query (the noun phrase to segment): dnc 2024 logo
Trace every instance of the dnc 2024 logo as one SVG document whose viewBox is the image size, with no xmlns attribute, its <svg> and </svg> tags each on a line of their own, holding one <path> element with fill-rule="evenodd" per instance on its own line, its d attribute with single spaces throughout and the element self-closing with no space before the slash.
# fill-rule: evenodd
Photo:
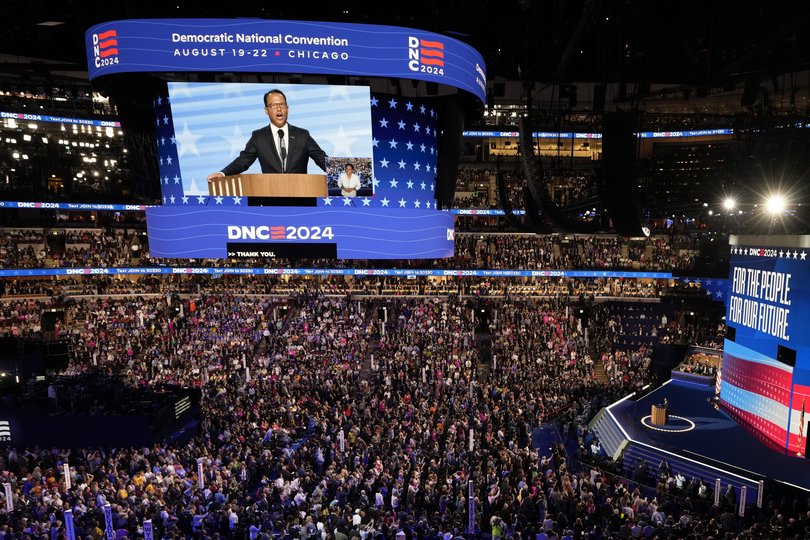
<svg viewBox="0 0 810 540">
<path fill-rule="evenodd" d="M 426 40 L 412 36 L 408 36 L 408 66 L 411 71 L 439 75 L 444 75 L 444 43 L 434 40 Z"/>
<path fill-rule="evenodd" d="M 94 66 L 98 68 L 113 65 L 119 63 L 118 50 L 118 36 L 115 28 L 101 33 L 92 34 Z"/>
<path fill-rule="evenodd" d="M 11 430 L 10 426 L 9 421 L 0 421 L 0 442 L 11 442 L 12 439 L 11 434 Z"/>
</svg>

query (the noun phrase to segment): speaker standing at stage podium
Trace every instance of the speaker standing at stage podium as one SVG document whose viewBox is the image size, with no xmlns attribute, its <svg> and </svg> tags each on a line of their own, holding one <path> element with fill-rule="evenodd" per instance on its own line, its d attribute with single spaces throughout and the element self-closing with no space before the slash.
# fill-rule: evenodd
<svg viewBox="0 0 810 540">
<path fill-rule="evenodd" d="M 664 397 L 663 401 L 663 405 L 665 414 L 665 423 L 668 423 L 669 415 L 669 402 L 668 397 Z"/>
<path fill-rule="evenodd" d="M 246 144 L 245 148 L 236 159 L 220 171 L 208 175 L 209 181 L 217 178 L 241 173 L 248 169 L 258 157 L 261 167 L 262 173 L 294 173 L 303 174 L 307 173 L 308 160 L 312 159 L 318 167 L 326 171 L 326 154 L 320 147 L 307 130 L 288 124 L 287 120 L 289 109 L 284 92 L 273 88 L 264 95 L 264 109 L 270 121 L 270 125 L 254 131 Z"/>
</svg>

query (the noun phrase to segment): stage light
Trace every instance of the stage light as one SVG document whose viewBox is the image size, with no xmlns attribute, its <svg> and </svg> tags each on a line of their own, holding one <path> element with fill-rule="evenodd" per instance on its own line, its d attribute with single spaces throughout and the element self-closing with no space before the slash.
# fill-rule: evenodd
<svg viewBox="0 0 810 540">
<path fill-rule="evenodd" d="M 723 207 L 727 210 L 733 210 L 736 206 L 736 201 L 734 198 L 728 197 L 723 202 Z"/>
<path fill-rule="evenodd" d="M 777 194 L 770 196 L 766 202 L 766 208 L 769 213 L 774 214 L 779 214 L 783 212 L 785 208 L 785 200 L 783 196 Z"/>
</svg>

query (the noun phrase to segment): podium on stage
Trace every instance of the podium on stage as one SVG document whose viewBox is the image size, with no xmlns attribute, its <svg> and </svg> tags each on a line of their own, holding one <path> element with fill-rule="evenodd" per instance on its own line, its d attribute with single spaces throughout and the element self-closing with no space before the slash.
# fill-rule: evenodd
<svg viewBox="0 0 810 540">
<path fill-rule="evenodd" d="M 667 424 L 668 418 L 668 406 L 665 404 L 653 404 L 651 412 L 651 424 L 657 426 L 662 426 Z"/>
<path fill-rule="evenodd" d="M 326 197 L 328 193 L 326 176 L 321 174 L 244 174 L 219 177 L 208 180 L 208 190 L 210 196 L 271 197 Z"/>
</svg>

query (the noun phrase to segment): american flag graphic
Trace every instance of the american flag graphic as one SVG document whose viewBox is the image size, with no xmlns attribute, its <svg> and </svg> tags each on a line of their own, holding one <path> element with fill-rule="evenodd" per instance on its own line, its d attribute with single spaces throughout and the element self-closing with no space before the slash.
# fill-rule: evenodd
<svg viewBox="0 0 810 540">
<path fill-rule="evenodd" d="M 98 45 L 99 51 L 98 55 L 102 58 L 106 58 L 114 55 L 118 55 L 118 51 L 117 30 L 109 30 L 98 35 Z"/>
<path fill-rule="evenodd" d="M 802 411 L 799 417 L 799 455 L 802 451 L 802 444 L 804 441 L 804 398 L 802 398 Z"/>
</svg>

